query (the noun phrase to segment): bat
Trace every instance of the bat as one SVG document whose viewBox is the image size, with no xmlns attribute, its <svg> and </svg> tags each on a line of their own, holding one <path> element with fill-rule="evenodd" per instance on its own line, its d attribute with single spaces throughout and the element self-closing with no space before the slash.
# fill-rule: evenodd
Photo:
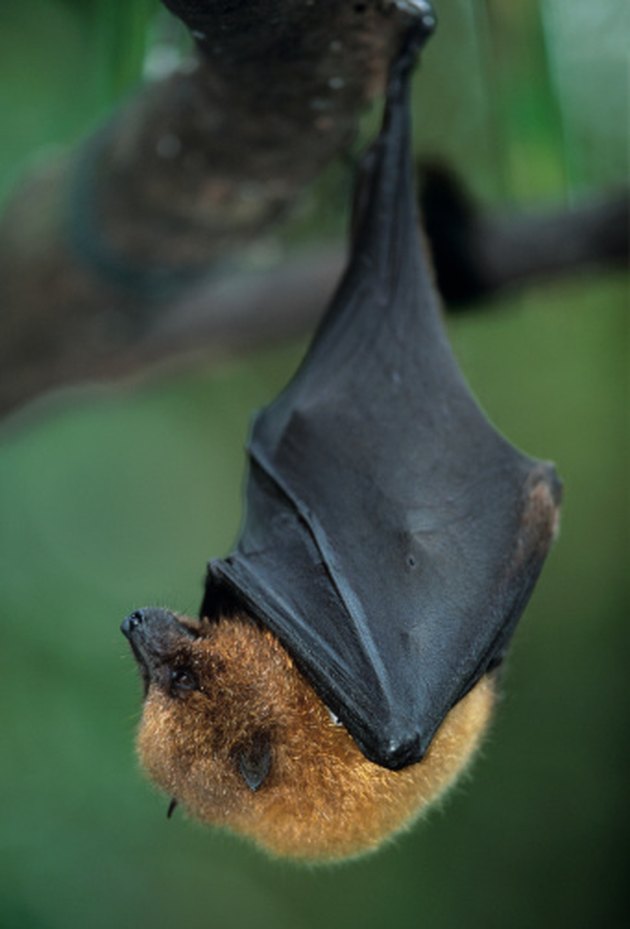
<svg viewBox="0 0 630 929">
<path fill-rule="evenodd" d="M 145 682 L 144 711 L 137 741 L 140 757 L 151 778 L 200 819 L 236 829 L 276 853 L 315 860 L 348 857 L 373 848 L 411 821 L 456 778 L 473 752 L 492 712 L 495 674 L 539 574 L 556 530 L 561 488 L 553 465 L 526 457 L 499 434 L 479 408 L 459 370 L 445 333 L 439 302 L 418 225 L 410 135 L 410 78 L 415 60 L 434 23 L 428 5 L 421 4 L 390 67 L 382 129 L 364 159 L 355 198 L 354 226 L 347 269 L 300 367 L 283 392 L 256 417 L 250 439 L 245 523 L 233 554 L 210 562 L 198 621 L 156 607 L 134 612 L 122 623 Z"/>
</svg>

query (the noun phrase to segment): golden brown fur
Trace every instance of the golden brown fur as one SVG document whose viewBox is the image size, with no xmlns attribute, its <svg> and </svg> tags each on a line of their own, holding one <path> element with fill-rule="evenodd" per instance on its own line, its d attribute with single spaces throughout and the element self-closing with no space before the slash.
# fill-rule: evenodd
<svg viewBox="0 0 630 929">
<path fill-rule="evenodd" d="M 387 837 L 409 824 L 452 783 L 475 749 L 494 704 L 492 686 L 485 678 L 449 713 L 422 762 L 395 773 L 366 760 L 344 728 L 335 722 L 320 699 L 315 695 L 276 638 L 246 619 L 233 618 L 201 626 L 183 618 L 185 624 L 203 629 L 203 635 L 185 643 L 200 689 L 175 698 L 153 683 L 149 686 L 137 742 L 140 759 L 152 779 L 202 821 L 228 827 L 249 837 L 276 854 L 315 860 L 329 860 L 355 855 L 377 847 Z M 249 788 L 235 762 L 240 748 L 255 740 L 262 731 L 269 740 L 271 760 L 269 773 L 258 790 Z"/>
</svg>

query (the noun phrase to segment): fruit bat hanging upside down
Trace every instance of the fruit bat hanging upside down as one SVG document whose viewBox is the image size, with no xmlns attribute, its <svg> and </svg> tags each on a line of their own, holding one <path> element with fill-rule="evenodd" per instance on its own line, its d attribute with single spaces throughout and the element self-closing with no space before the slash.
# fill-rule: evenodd
<svg viewBox="0 0 630 929">
<path fill-rule="evenodd" d="M 250 439 L 246 521 L 236 550 L 230 557 L 210 563 L 199 620 L 152 608 L 134 612 L 122 623 L 145 684 L 144 710 L 138 736 L 139 756 L 151 779 L 195 816 L 247 835 L 277 854 L 315 860 L 343 858 L 367 851 L 410 822 L 451 784 L 476 748 L 492 711 L 495 673 L 536 580 L 554 534 L 561 488 L 552 466 L 525 457 L 498 434 L 479 409 L 459 371 L 443 330 L 439 304 L 418 230 L 410 144 L 409 83 L 416 54 L 434 24 L 427 7 L 417 3 L 419 12 L 390 68 L 383 127 L 364 162 L 348 269 L 300 368 L 280 396 L 257 416 Z"/>
</svg>

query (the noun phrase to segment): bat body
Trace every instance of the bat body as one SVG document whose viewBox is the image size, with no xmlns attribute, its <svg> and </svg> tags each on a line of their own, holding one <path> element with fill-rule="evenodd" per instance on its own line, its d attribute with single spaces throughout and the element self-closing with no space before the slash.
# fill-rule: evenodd
<svg viewBox="0 0 630 929">
<path fill-rule="evenodd" d="M 157 782 L 205 820 L 229 824 L 282 854 L 335 858 L 369 848 L 400 826 L 450 783 L 474 748 L 491 711 L 492 691 L 489 674 L 500 662 L 540 570 L 554 532 L 560 491 L 553 467 L 517 452 L 487 421 L 464 382 L 444 333 L 438 300 L 418 230 L 410 144 L 409 79 L 415 55 L 430 28 L 420 16 L 391 67 L 383 128 L 365 160 L 348 269 L 297 374 L 276 400 L 258 415 L 251 434 L 246 523 L 233 555 L 210 563 L 199 623 L 156 611 L 132 615 L 124 626 L 148 685 L 139 743 L 141 757 Z M 173 690 L 170 676 L 182 648 L 196 658 L 184 662 L 197 686 Z M 211 668 L 240 668 L 243 676 L 225 688 Z M 224 653 L 222 642 L 234 635 L 233 647 Z M 199 710 L 210 699 L 214 710 Z"/>
<path fill-rule="evenodd" d="M 227 827 L 258 842 L 274 854 L 309 860 L 330 860 L 353 856 L 376 848 L 387 837 L 412 823 L 426 806 L 446 790 L 472 754 L 489 719 L 494 697 L 492 683 L 485 677 L 449 714 L 422 762 L 395 772 L 367 760 L 347 731 L 331 714 L 309 685 L 277 638 L 247 617 L 237 616 L 211 622 L 178 618 L 164 610 L 144 610 L 127 619 L 127 630 L 149 680 L 137 746 L 143 766 L 153 780 L 196 818 L 213 825 Z"/>
<path fill-rule="evenodd" d="M 370 760 L 395 769 L 420 760 L 446 713 L 488 669 L 499 663 L 544 560 L 552 536 L 559 487 L 552 467 L 519 453 L 490 425 L 465 384 L 445 335 L 438 298 L 418 230 L 409 125 L 409 76 L 412 54 L 408 47 L 391 66 L 384 127 L 366 160 L 348 269 L 298 373 L 279 397 L 256 418 L 251 438 L 246 521 L 237 549 L 228 559 L 211 562 L 202 614 L 212 616 L 231 596 L 280 637 L 328 706 L 340 718 Z"/>
</svg>

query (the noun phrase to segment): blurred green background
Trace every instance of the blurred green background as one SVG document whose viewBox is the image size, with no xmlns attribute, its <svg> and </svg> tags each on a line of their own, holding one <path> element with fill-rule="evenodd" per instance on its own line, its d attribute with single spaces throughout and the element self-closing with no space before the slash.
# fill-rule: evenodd
<svg viewBox="0 0 630 929">
<path fill-rule="evenodd" d="M 562 533 L 516 636 L 498 716 L 473 772 L 426 821 L 377 855 L 336 868 L 305 869 L 267 859 L 239 840 L 165 815 L 167 803 L 141 778 L 134 759 L 133 736 L 140 709 L 140 687 L 118 623 L 133 608 L 150 602 L 195 611 L 206 558 L 227 552 L 239 527 L 244 443 L 250 417 L 288 379 L 304 346 L 292 346 L 215 367 L 154 376 L 134 385 L 88 388 L 47 404 L 0 434 L 1 710 L 0 926 L 10 929 L 63 929 L 119 926 L 202 929 L 442 927 L 600 927 L 620 923 L 625 890 L 621 844 L 627 811 L 626 717 L 628 593 L 627 284 L 621 275 L 582 277 L 535 288 L 448 324 L 466 374 L 491 417 L 513 441 L 532 454 L 555 460 L 566 484 Z M 441 0 L 440 25 L 416 85 L 418 150 L 447 158 L 488 202 L 517 206 L 570 200 L 627 180 L 627 6 L 624 0 Z M 181 40 L 151 0 L 24 0 L 0 10 L 1 196 L 30 163 L 79 138 L 145 73 L 155 73 Z M 332 198 L 337 228 L 342 229 L 351 174 L 338 167 L 317 186 L 306 211 L 311 237 L 330 224 Z"/>
</svg>

